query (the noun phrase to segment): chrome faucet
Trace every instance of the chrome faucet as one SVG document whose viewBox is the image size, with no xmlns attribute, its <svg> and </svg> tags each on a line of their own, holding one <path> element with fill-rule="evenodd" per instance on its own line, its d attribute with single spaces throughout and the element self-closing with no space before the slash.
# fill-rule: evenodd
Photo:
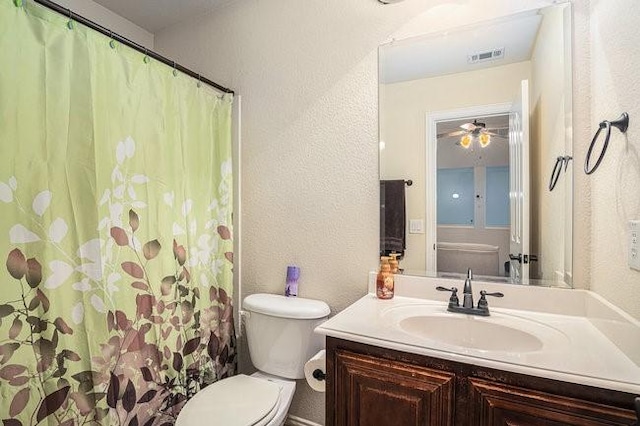
<svg viewBox="0 0 640 426">
<path fill-rule="evenodd" d="M 463 293 L 463 305 L 460 306 L 457 294 L 458 289 L 456 287 L 448 288 L 440 286 L 436 287 L 436 290 L 443 291 L 449 291 L 452 293 L 448 304 L 448 311 L 453 312 L 460 313 L 483 316 L 489 316 L 490 314 L 486 296 L 501 297 L 505 295 L 500 292 L 488 293 L 484 290 L 480 291 L 481 296 L 476 307 L 474 307 L 472 288 L 471 283 L 473 278 L 473 274 L 471 268 L 468 268 L 467 277 L 464 284 Z"/>
<path fill-rule="evenodd" d="M 468 267 L 467 276 L 464 284 L 463 293 L 463 308 L 473 308 L 474 304 L 473 299 L 472 287 L 471 283 L 473 276 L 472 269 Z"/>
</svg>

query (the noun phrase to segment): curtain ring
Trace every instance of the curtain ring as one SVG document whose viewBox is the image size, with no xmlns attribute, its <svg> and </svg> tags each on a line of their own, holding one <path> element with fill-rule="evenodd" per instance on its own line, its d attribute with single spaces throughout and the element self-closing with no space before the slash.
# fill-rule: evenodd
<svg viewBox="0 0 640 426">
<path fill-rule="evenodd" d="M 116 45 L 115 40 L 113 38 L 113 32 L 111 29 L 109 32 L 109 36 L 111 40 L 110 40 L 109 44 L 112 49 L 115 49 Z"/>
<path fill-rule="evenodd" d="M 149 49 L 145 48 L 144 53 L 145 57 L 144 55 L 143 62 L 145 63 L 149 63 L 148 50 Z"/>
<path fill-rule="evenodd" d="M 549 184 L 549 191 L 553 191 L 559 179 L 560 174 L 562 170 L 562 166 L 565 160 L 565 158 L 566 157 L 558 156 L 555 164 L 553 169 Z"/>
<path fill-rule="evenodd" d="M 612 121 L 605 120 L 600 123 L 599 127 L 590 144 L 584 166 L 584 170 L 587 175 L 592 174 L 599 166 L 603 159 L 607 149 L 611 134 L 611 128 L 614 127 L 618 128 L 622 133 L 626 133 L 629 123 L 629 115 L 624 111 L 621 116 L 616 120 Z M 606 129 L 606 134 L 602 150 L 594 166 L 589 170 L 589 165 L 592 152 L 596 142 L 600 134 L 603 129 Z"/>
<path fill-rule="evenodd" d="M 201 76 L 202 75 L 198 74 L 198 80 L 197 87 L 200 88 L 201 86 Z"/>
<path fill-rule="evenodd" d="M 73 29 L 74 26 L 73 21 L 73 13 L 71 9 L 68 9 L 69 19 L 69 20 L 67 24 L 68 29 Z"/>
<path fill-rule="evenodd" d="M 176 63 L 177 62 L 173 61 L 173 73 L 174 77 L 177 77 L 178 74 L 176 68 Z"/>
</svg>

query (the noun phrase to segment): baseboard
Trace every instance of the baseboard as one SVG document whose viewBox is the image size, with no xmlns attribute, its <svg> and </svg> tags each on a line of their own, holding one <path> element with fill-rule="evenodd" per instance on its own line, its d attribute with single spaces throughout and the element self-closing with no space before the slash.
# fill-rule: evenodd
<svg viewBox="0 0 640 426">
<path fill-rule="evenodd" d="M 285 426 L 324 426 L 319 424 L 303 418 L 291 415 L 288 415 L 286 420 L 285 422 Z"/>
</svg>

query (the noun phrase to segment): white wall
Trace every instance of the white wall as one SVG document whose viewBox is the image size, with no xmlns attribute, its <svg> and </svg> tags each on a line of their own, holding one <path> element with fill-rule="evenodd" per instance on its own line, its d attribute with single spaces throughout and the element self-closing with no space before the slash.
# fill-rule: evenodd
<svg viewBox="0 0 640 426">
<path fill-rule="evenodd" d="M 56 0 L 57 3 L 73 12 L 78 14 L 95 22 L 106 28 L 111 30 L 149 49 L 153 49 L 154 45 L 154 35 L 97 3 L 91 0 Z"/>
<path fill-rule="evenodd" d="M 426 114 L 468 107 L 512 102 L 520 91 L 521 80 L 530 78 L 530 61 L 516 63 L 473 71 L 391 84 L 381 85 L 380 92 L 380 130 L 381 138 L 385 143 L 385 147 L 381 154 L 381 176 L 385 179 L 412 179 L 415 184 L 407 189 L 406 198 L 407 219 L 425 219 L 426 205 Z M 402 262 L 402 268 L 413 271 L 426 271 L 426 234 L 407 234 L 406 243 L 406 254 Z M 501 240 L 502 257 L 506 256 L 505 237 L 508 233 L 496 231 L 489 245 Z M 439 229 L 438 241 L 444 241 Z M 469 238 L 479 239 L 477 235 Z"/>
<path fill-rule="evenodd" d="M 590 44 L 592 93 L 590 129 L 594 133 L 600 121 L 605 119 L 614 120 L 625 110 L 630 116 L 630 128 L 625 137 L 614 129 L 607 154 L 599 169 L 590 178 L 591 187 L 592 265 L 591 289 L 627 311 L 640 319 L 640 271 L 631 270 L 627 265 L 627 252 L 629 245 L 627 234 L 627 220 L 640 219 L 640 94 L 640 79 L 637 74 L 640 67 L 640 55 L 637 48 L 640 43 L 640 9 L 637 0 L 618 0 L 614 2 L 602 0 L 591 0 Z"/>
</svg>

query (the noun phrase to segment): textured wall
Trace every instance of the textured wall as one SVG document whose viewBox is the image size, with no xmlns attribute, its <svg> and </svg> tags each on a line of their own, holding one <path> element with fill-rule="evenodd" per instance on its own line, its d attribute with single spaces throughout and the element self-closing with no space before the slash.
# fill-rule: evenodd
<svg viewBox="0 0 640 426">
<path fill-rule="evenodd" d="M 449 28 L 551 3 L 540 0 L 449 1 L 407 0 L 398 4 L 384 6 L 373 0 L 321 0 L 307 1 L 281 0 L 238 0 L 208 15 L 157 33 L 154 41 L 159 51 L 243 94 L 243 189 L 242 282 L 244 294 L 282 291 L 286 264 L 297 263 L 302 269 L 300 296 L 326 300 L 335 313 L 366 293 L 367 272 L 377 266 L 378 241 L 377 47 L 391 37 L 400 37 Z M 291 413 L 321 423 L 324 418 L 324 396 L 311 391 L 304 382 L 299 382 Z M 246 358 L 241 367 L 247 371 Z M 581 241 L 589 239 L 580 234 Z"/>
<path fill-rule="evenodd" d="M 591 129 L 591 83 L 590 60 L 589 0 L 573 0 L 573 44 L 572 48 L 573 64 L 573 109 L 572 113 L 573 129 L 573 154 L 574 160 L 569 167 L 573 172 L 573 197 L 574 201 L 573 242 L 573 282 L 574 288 L 589 289 L 591 277 L 591 196 L 590 179 L 582 171 L 582 165 L 588 148 L 586 142 L 592 136 Z"/>
<path fill-rule="evenodd" d="M 640 218 L 640 81 L 638 74 L 640 59 L 637 48 L 640 43 L 640 9 L 636 0 L 618 0 L 614 2 L 602 0 L 591 0 L 590 43 L 592 94 L 590 128 L 595 132 L 598 122 L 604 119 L 615 119 L 623 110 L 630 114 L 630 128 L 625 137 L 614 129 L 607 154 L 600 168 L 590 177 L 592 203 L 592 272 L 591 289 L 640 319 L 640 271 L 631 270 L 627 265 L 627 252 L 629 244 L 627 234 L 627 220 Z"/>
<path fill-rule="evenodd" d="M 206 18 L 157 34 L 156 44 L 160 50 L 243 94 L 243 177 L 243 260 L 243 294 L 262 292 L 279 293 L 283 291 L 286 265 L 295 263 L 301 267 L 300 296 L 325 300 L 336 313 L 366 293 L 367 272 L 375 268 L 378 248 L 377 45 L 418 10 L 414 3 L 387 10 L 374 1 L 265 1 L 241 0 Z M 324 422 L 324 395 L 314 392 L 301 380 L 291 413 L 320 423 Z M 250 371 L 244 349 L 241 370 Z"/>
</svg>

